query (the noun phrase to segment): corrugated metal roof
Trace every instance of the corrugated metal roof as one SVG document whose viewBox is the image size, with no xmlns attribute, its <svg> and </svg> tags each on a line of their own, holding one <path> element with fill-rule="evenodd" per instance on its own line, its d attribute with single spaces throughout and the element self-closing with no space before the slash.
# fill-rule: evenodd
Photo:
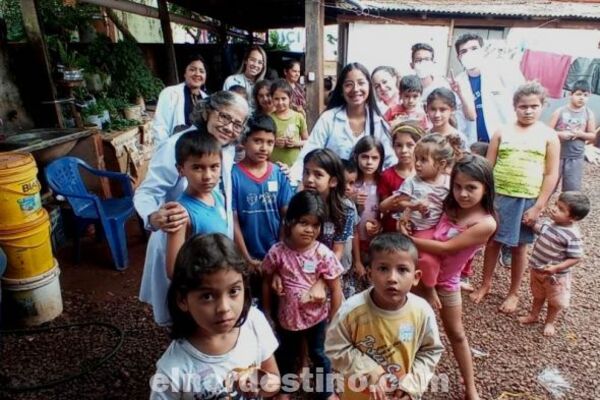
<svg viewBox="0 0 600 400">
<path fill-rule="evenodd" d="M 495 0 L 491 1 L 473 0 L 452 1 L 436 0 L 358 0 L 366 8 L 365 12 L 371 12 L 381 14 L 388 12 L 400 12 L 438 14 L 450 14 L 460 16 L 480 16 L 517 17 L 564 18 L 573 19 L 600 20 L 600 3 L 589 3 L 543 0 Z"/>
</svg>

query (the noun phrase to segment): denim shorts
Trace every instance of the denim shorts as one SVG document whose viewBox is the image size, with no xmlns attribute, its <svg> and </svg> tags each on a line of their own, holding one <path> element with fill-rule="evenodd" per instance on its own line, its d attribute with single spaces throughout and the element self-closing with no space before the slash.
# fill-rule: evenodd
<svg viewBox="0 0 600 400">
<path fill-rule="evenodd" d="M 533 243 L 535 237 L 532 229 L 522 224 L 522 219 L 525 212 L 534 205 L 537 199 L 520 198 L 501 195 L 496 195 L 495 203 L 495 207 L 499 220 L 499 225 L 494 240 L 509 247 L 516 247 L 523 244 L 529 244 Z"/>
</svg>

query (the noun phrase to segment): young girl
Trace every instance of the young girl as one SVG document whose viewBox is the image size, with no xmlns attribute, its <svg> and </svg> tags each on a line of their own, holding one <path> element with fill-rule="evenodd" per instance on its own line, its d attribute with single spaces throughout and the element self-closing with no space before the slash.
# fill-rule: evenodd
<svg viewBox="0 0 600 400">
<path fill-rule="evenodd" d="M 462 140 L 461 149 L 466 149 L 467 143 L 466 137 L 452 125 L 452 119 L 456 109 L 456 98 L 454 92 L 444 87 L 440 87 L 432 91 L 427 98 L 426 103 L 426 108 L 427 116 L 433 125 L 429 133 L 438 133 L 444 136 L 451 135 L 456 135 Z"/>
<path fill-rule="evenodd" d="M 339 276 L 343 272 L 343 268 L 333 252 L 316 240 L 327 217 L 325 205 L 319 194 L 309 191 L 298 192 L 291 200 L 284 224 L 284 240 L 274 245 L 267 254 L 263 263 L 263 271 L 268 276 L 264 280 L 263 302 L 266 314 L 271 316 L 270 301 L 270 277 L 274 272 L 280 276 L 283 291 L 280 295 L 277 317 L 278 334 L 282 345 L 275 354 L 283 375 L 297 372 L 296 360 L 300 354 L 303 339 L 306 339 L 313 370 L 320 368 L 319 375 L 324 374 L 329 379 L 331 371 L 329 359 L 324 355 L 324 339 L 327 323 L 337 311 L 343 298 Z M 324 279 L 331 293 L 331 303 L 316 301 L 310 297 L 310 289 L 320 279 Z M 318 394 L 319 398 L 326 399 L 335 395 L 326 389 Z M 279 396 L 283 399 L 289 399 L 291 394 L 284 389 L 284 394 Z"/>
<path fill-rule="evenodd" d="M 251 305 L 246 263 L 232 241 L 221 233 L 191 237 L 183 246 L 178 254 L 172 280 L 167 297 L 168 305 L 173 323 L 171 329 L 172 342 L 157 363 L 157 371 L 151 382 L 151 399 L 196 398 L 250 398 L 273 396 L 279 389 L 279 371 L 273 355 L 278 345 L 275 337 L 264 315 Z M 249 382 L 257 377 L 263 381 L 259 390 Z"/>
<path fill-rule="evenodd" d="M 400 210 L 399 195 L 393 195 L 399 188 L 406 179 L 414 175 L 414 148 L 421 137 L 425 135 L 424 131 L 416 125 L 403 123 L 396 126 L 392 132 L 392 138 L 394 151 L 398 159 L 398 163 L 394 166 L 387 169 L 382 173 L 378 182 L 377 191 L 380 201 L 379 210 L 382 215 L 382 227 L 384 232 L 395 232 L 397 229 L 396 225 L 397 221 L 393 217 Z"/>
<path fill-rule="evenodd" d="M 485 297 L 490 290 L 495 266 L 497 262 L 501 246 L 511 247 L 512 260 L 511 267 L 511 283 L 508 295 L 499 310 L 506 313 L 513 313 L 518 306 L 519 291 L 523 273 L 526 266 L 527 245 L 534 241 L 534 233 L 527 225 L 535 222 L 546 205 L 556 186 L 558 175 L 560 144 L 555 131 L 539 121 L 545 100 L 545 88 L 537 82 L 529 82 L 520 86 L 514 94 L 513 103 L 517 119 L 515 123 L 504 126 L 492 136 L 487 156 L 493 167 L 497 193 L 496 204 L 500 218 L 498 232 L 486 247 L 484 257 L 484 269 L 482 287 L 470 295 L 472 300 L 478 303 Z"/>
<path fill-rule="evenodd" d="M 379 220 L 379 199 L 377 193 L 377 186 L 382 169 L 382 165 L 384 157 L 384 148 L 380 141 L 371 136 L 366 136 L 358 141 L 353 151 L 352 158 L 358 168 L 357 180 L 355 184 L 356 194 L 356 203 L 360 220 L 358 227 L 358 235 L 354 238 L 353 249 L 353 257 L 356 270 L 363 270 L 371 237 L 378 232 L 374 231 L 380 227 Z"/>
<path fill-rule="evenodd" d="M 483 157 L 467 155 L 456 162 L 451 174 L 451 186 L 452 194 L 445 199 L 443 206 L 443 213 L 439 222 L 435 228 L 432 239 L 426 239 L 413 235 L 413 240 L 419 251 L 437 255 L 441 261 L 439 274 L 435 287 L 441 302 L 440 314 L 444 328 L 450 342 L 465 385 L 465 399 L 479 399 L 474 380 L 473 366 L 470 349 L 462 322 L 462 308 L 460 288 L 460 274 L 465 264 L 475 253 L 480 248 L 488 242 L 496 230 L 497 225 L 494 208 L 495 189 L 491 166 Z"/>
<path fill-rule="evenodd" d="M 175 150 L 176 166 L 180 176 L 187 179 L 188 184 L 184 193 L 179 197 L 178 201 L 186 210 L 189 217 L 187 224 L 181 226 L 178 230 L 168 233 L 166 254 L 167 276 L 172 277 L 176 257 L 186 238 L 195 234 L 216 233 L 226 234 L 228 230 L 224 199 L 218 188 L 221 172 L 221 145 L 212 135 L 204 134 L 196 130 L 192 130 L 181 135 L 176 144 Z"/>
<path fill-rule="evenodd" d="M 449 191 L 449 177 L 446 172 L 453 162 L 458 144 L 458 139 L 454 136 L 445 137 L 438 134 L 430 134 L 425 136 L 418 142 L 414 152 L 416 176 L 406 179 L 398 191 L 400 208 L 405 211 L 403 219 L 408 219 L 412 227 L 413 235 L 420 238 L 431 239 L 435 228 L 442 214 L 442 204 Z M 420 251 L 418 265 L 422 272 L 422 276 L 418 288 L 421 293 L 431 304 L 433 308 L 440 308 L 440 303 L 434 288 L 439 270 L 439 260 L 435 256 Z"/>
<path fill-rule="evenodd" d="M 301 149 L 308 137 L 306 121 L 302 114 L 290 108 L 290 101 L 292 94 L 292 89 L 289 83 L 285 79 L 281 79 L 276 81 L 271 85 L 270 92 L 274 107 L 274 111 L 271 115 L 277 127 L 275 147 L 270 159 L 274 162 L 281 162 L 291 166 L 296 160 Z"/>
<path fill-rule="evenodd" d="M 259 114 L 270 115 L 274 110 L 274 108 L 270 92 L 271 81 L 267 80 L 261 80 L 254 86 L 252 95 L 254 103 L 256 106 L 254 113 Z"/>
</svg>

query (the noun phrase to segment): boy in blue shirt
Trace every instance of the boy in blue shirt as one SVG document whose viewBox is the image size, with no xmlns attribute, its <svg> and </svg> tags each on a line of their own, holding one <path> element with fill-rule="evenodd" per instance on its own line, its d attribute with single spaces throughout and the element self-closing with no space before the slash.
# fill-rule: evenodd
<svg viewBox="0 0 600 400">
<path fill-rule="evenodd" d="M 272 118 L 266 115 L 257 115 L 248 122 L 248 130 L 242 140 L 245 150 L 245 157 L 233 167 L 232 174 L 233 197 L 232 202 L 234 217 L 234 239 L 237 246 L 247 260 L 253 272 L 257 272 L 261 263 L 271 246 L 279 241 L 280 225 L 293 192 L 287 177 L 281 170 L 279 166 L 269 161 L 275 142 L 276 125 Z"/>
<path fill-rule="evenodd" d="M 194 129 L 182 134 L 177 141 L 175 149 L 176 166 L 180 176 L 187 179 L 187 188 L 177 200 L 186 210 L 188 215 L 188 221 L 177 230 L 167 234 L 166 262 L 167 266 L 167 276 L 171 279 L 174 268 L 176 256 L 187 238 L 199 234 L 218 233 L 227 234 L 228 229 L 224 197 L 220 192 L 218 186 L 221 176 L 221 144 L 211 135 Z"/>
</svg>

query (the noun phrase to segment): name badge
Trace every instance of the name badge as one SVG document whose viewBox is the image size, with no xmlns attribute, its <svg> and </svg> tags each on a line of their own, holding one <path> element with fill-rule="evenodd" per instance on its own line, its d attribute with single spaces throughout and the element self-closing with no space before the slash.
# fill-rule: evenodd
<svg viewBox="0 0 600 400">
<path fill-rule="evenodd" d="M 313 261 L 305 261 L 303 265 L 303 271 L 307 273 L 315 273 L 316 271 L 316 263 Z"/>
<path fill-rule="evenodd" d="M 270 192 L 277 192 L 278 188 L 278 182 L 276 181 L 268 181 L 267 184 L 269 193 Z"/>
</svg>

